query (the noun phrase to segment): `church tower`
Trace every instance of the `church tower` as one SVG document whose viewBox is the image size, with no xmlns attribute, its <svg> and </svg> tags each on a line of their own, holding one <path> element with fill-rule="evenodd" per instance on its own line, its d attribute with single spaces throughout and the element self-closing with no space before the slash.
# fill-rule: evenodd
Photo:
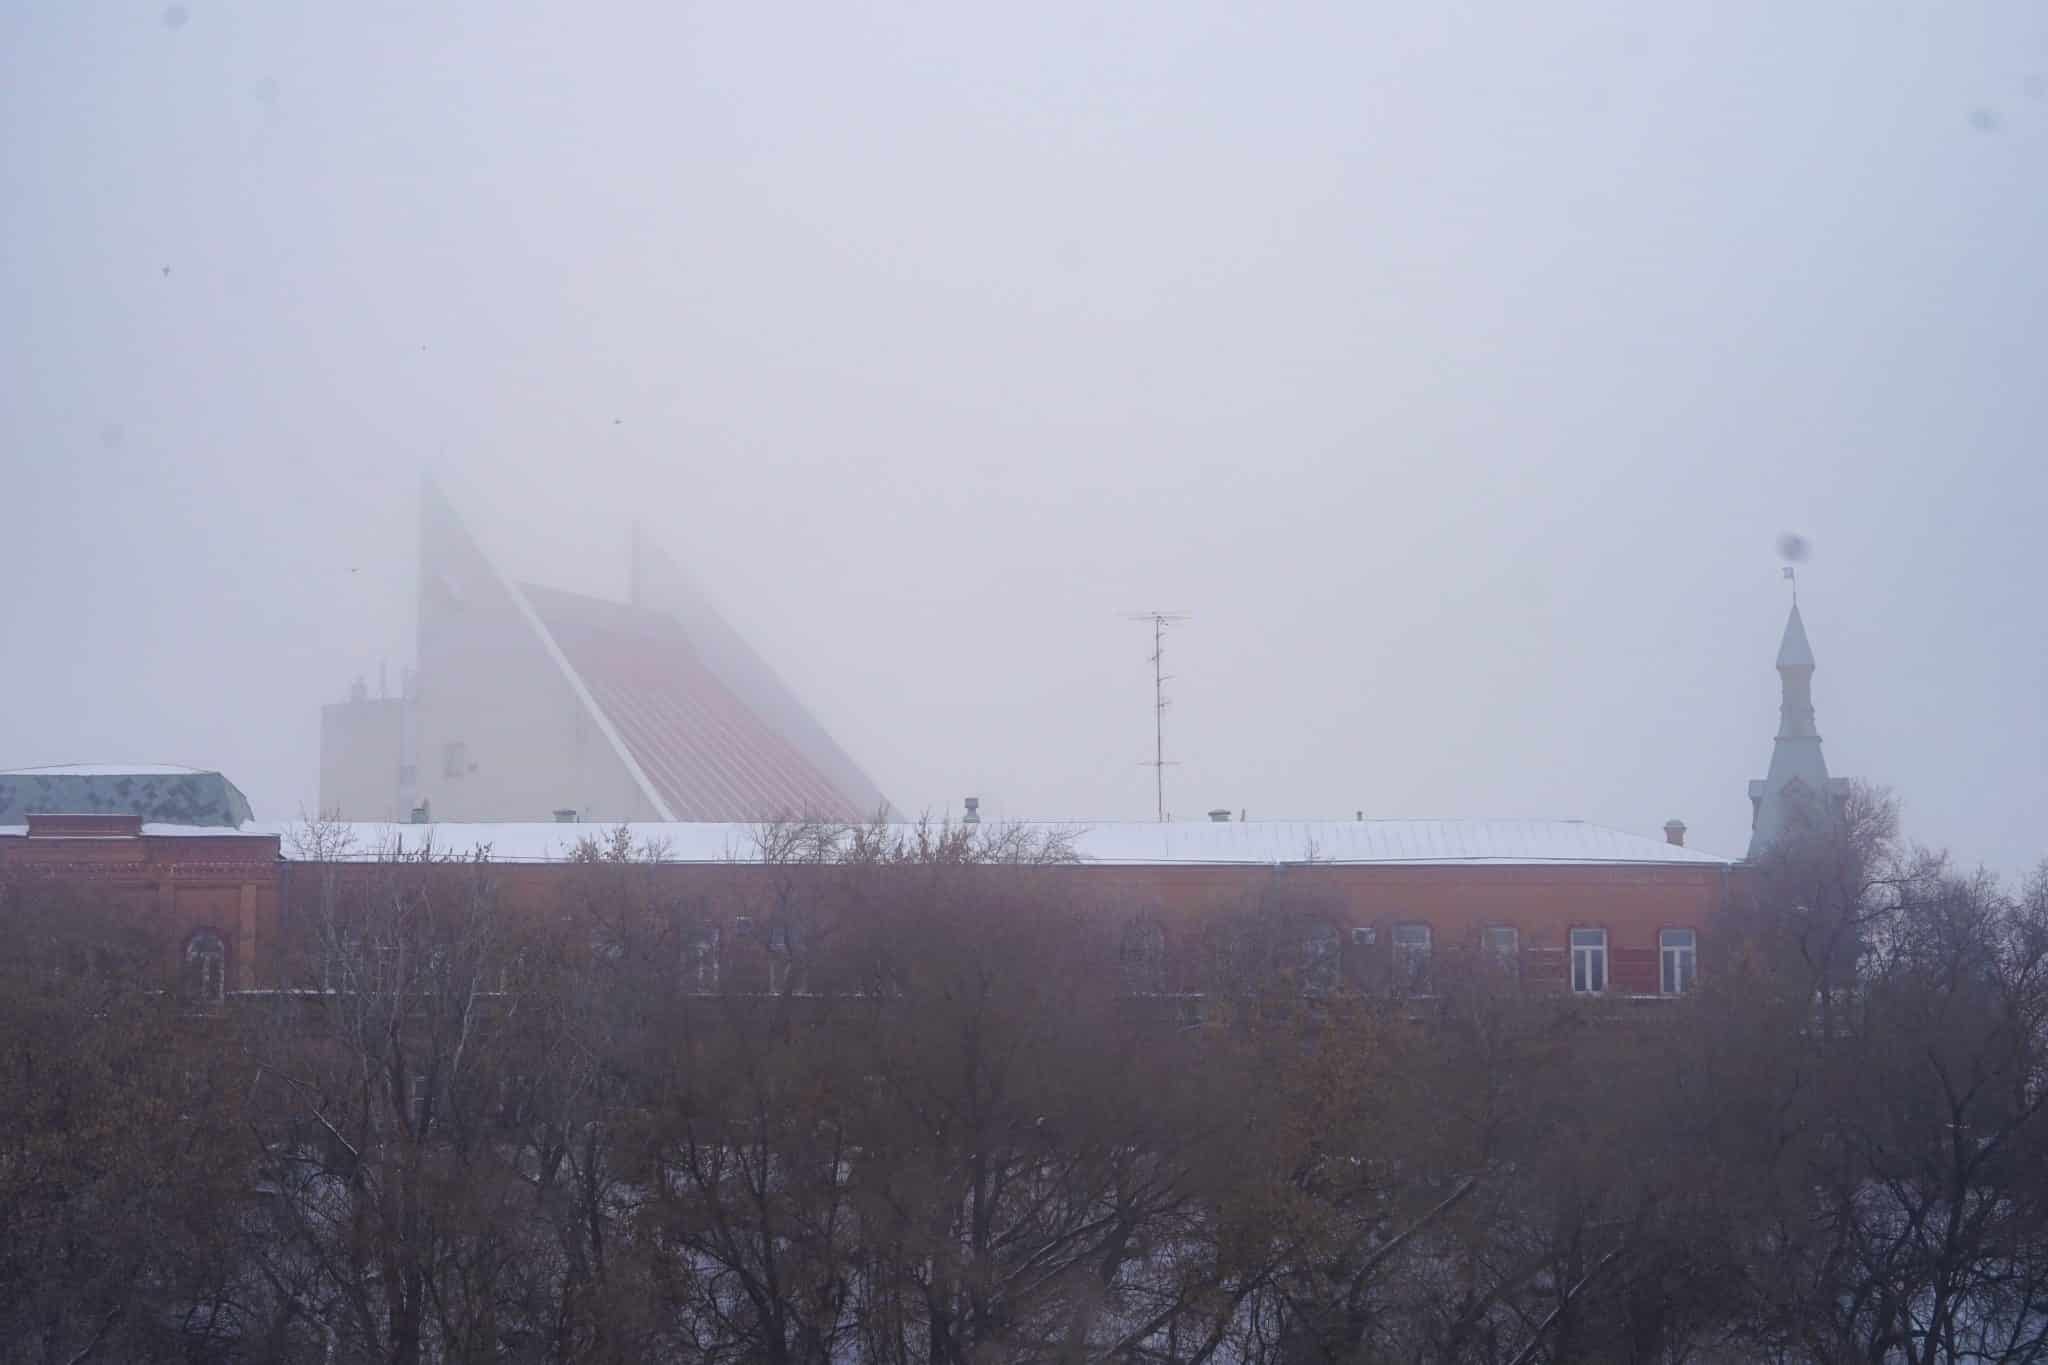
<svg viewBox="0 0 2048 1365">
<path fill-rule="evenodd" d="M 1776 662 L 1781 688 L 1780 722 L 1766 778 L 1748 783 L 1754 818 L 1748 856 L 1752 859 L 1789 834 L 1822 828 L 1835 819 L 1847 794 L 1848 781 L 1829 777 L 1815 720 L 1810 684 L 1816 666 L 1796 600 L 1788 616 Z"/>
</svg>

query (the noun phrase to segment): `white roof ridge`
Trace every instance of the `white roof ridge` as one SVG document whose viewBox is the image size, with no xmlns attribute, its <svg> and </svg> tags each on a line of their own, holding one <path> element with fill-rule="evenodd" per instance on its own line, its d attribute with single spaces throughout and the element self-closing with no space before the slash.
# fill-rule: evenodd
<svg viewBox="0 0 2048 1365">
<path fill-rule="evenodd" d="M 1694 847 L 1670 844 L 1662 837 L 1576 820 L 1389 820 L 1239 823 L 1234 831 L 1217 830 L 1218 822 L 1108 822 L 986 821 L 989 829 L 1018 828 L 1063 832 L 1079 862 L 1101 865 L 1531 865 L 1728 866 L 1740 860 Z M 439 822 L 420 826 L 380 822 L 356 823 L 359 847 L 372 849 L 392 837 L 429 837 L 439 847 L 453 849 L 490 845 L 493 858 L 504 861 L 561 860 L 577 840 L 624 823 L 640 839 L 665 846 L 672 862 L 748 861 L 764 822 L 584 822 L 577 824 L 532 821 L 496 823 Z M 284 832 L 301 826 L 288 822 L 256 827 Z M 891 822 L 891 828 L 910 829 L 916 822 Z"/>
<path fill-rule="evenodd" d="M 40 774 L 59 776 L 137 776 L 216 775 L 220 769 L 174 764 L 148 763 L 109 763 L 79 762 L 0 769 L 0 776 L 26 776 Z"/>
</svg>

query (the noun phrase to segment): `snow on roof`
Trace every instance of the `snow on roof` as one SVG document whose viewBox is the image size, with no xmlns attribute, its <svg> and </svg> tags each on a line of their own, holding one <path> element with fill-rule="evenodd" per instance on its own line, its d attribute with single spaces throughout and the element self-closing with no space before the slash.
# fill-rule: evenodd
<svg viewBox="0 0 2048 1365">
<path fill-rule="evenodd" d="M 1021 822 L 1027 832 L 1065 836 L 1075 856 L 1084 863 L 1127 866 L 1300 864 L 1312 862 L 1348 865 L 1729 865 L 1731 859 L 1632 833 L 1573 820 L 1480 820 L 1421 820 L 1206 822 Z M 600 824 L 514 823 L 419 825 L 354 823 L 322 831 L 344 839 L 347 858 L 371 860 L 396 846 L 415 851 L 426 845 L 458 855 L 486 847 L 493 860 L 513 862 L 565 861 L 582 838 L 605 839 L 616 826 Z M 636 823 L 629 826 L 636 846 L 657 848 L 665 862 L 757 861 L 763 827 L 752 823 Z M 311 828 L 302 822 L 245 825 L 244 832 L 279 834 L 286 858 L 313 861 Z"/>
<path fill-rule="evenodd" d="M 269 837 L 277 832 L 275 826 L 246 825 L 241 827 L 154 822 L 145 822 L 140 829 L 141 835 L 158 837 L 253 838 Z M 28 826 L 23 823 L 0 824 L 0 837 L 27 837 Z"/>
<path fill-rule="evenodd" d="M 0 770 L 0 776 L 66 776 L 89 777 L 118 776 L 166 776 L 210 774 L 213 770 L 174 765 L 150 764 L 70 764 Z"/>
</svg>

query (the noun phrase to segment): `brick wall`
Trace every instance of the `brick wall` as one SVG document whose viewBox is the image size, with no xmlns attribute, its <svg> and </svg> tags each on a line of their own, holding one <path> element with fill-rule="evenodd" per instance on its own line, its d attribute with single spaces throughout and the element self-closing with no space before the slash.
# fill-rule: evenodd
<svg viewBox="0 0 2048 1365">
<path fill-rule="evenodd" d="M 1709 951 L 1713 917 L 1735 891 L 1742 872 L 1713 866 L 1541 865 L 1420 866 L 1291 864 L 1279 867 L 1220 865 L 1146 867 L 1083 865 L 1048 870 L 1046 884 L 1123 924 L 1147 920 L 1160 927 L 1174 989 L 1200 989 L 1210 922 L 1259 912 L 1335 935 L 1344 976 L 1358 985 L 1384 982 L 1391 968 L 1393 927 L 1407 922 L 1428 924 L 1438 961 L 1478 951 L 1483 928 L 1509 925 L 1519 934 L 1521 974 L 1531 986 L 1567 989 L 1570 930 L 1606 929 L 1611 993 L 1650 994 L 1657 992 L 1659 931 L 1680 926 L 1698 931 L 1702 952 Z M 95 885 L 158 922 L 178 944 L 205 928 L 232 946 L 232 988 L 278 984 L 279 916 L 316 893 L 324 879 L 347 881 L 372 874 L 364 864 L 280 863 L 277 838 L 224 833 L 220 836 L 0 837 L 0 870 Z M 814 906 L 839 903 L 845 869 L 673 862 L 620 869 L 649 903 L 686 904 L 724 924 L 728 946 L 742 941 L 732 928 L 740 917 L 765 923 L 795 896 Z M 547 916 L 613 893 L 600 883 L 607 871 L 569 864 L 503 864 L 494 869 L 499 901 L 509 912 Z"/>
<path fill-rule="evenodd" d="M 76 891 L 100 895 L 140 916 L 165 946 L 166 967 L 175 973 L 185 945 L 199 932 L 215 933 L 227 948 L 228 989 L 248 989 L 268 982 L 276 973 L 281 864 L 278 837 L 222 831 L 220 835 L 165 836 L 141 834 L 137 817 L 31 817 L 28 835 L 0 837 L 0 875 L 28 889 L 39 883 L 60 883 Z M 90 829 L 78 824 L 81 818 L 112 823 Z"/>
</svg>

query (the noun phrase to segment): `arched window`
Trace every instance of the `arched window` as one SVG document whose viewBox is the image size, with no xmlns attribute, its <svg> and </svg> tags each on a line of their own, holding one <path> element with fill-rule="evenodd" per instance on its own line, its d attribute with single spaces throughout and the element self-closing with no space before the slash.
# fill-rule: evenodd
<svg viewBox="0 0 2048 1365">
<path fill-rule="evenodd" d="M 186 992 L 189 998 L 199 1002 L 218 1003 L 224 998 L 226 977 L 226 948 L 222 939 L 215 933 L 203 930 L 193 935 L 186 945 L 184 965 Z"/>
<path fill-rule="evenodd" d="M 1129 994 L 1162 994 L 1165 989 L 1165 939 L 1162 927 L 1152 920 L 1136 920 L 1126 928 L 1120 951 L 1120 964 L 1123 990 Z"/>
</svg>

